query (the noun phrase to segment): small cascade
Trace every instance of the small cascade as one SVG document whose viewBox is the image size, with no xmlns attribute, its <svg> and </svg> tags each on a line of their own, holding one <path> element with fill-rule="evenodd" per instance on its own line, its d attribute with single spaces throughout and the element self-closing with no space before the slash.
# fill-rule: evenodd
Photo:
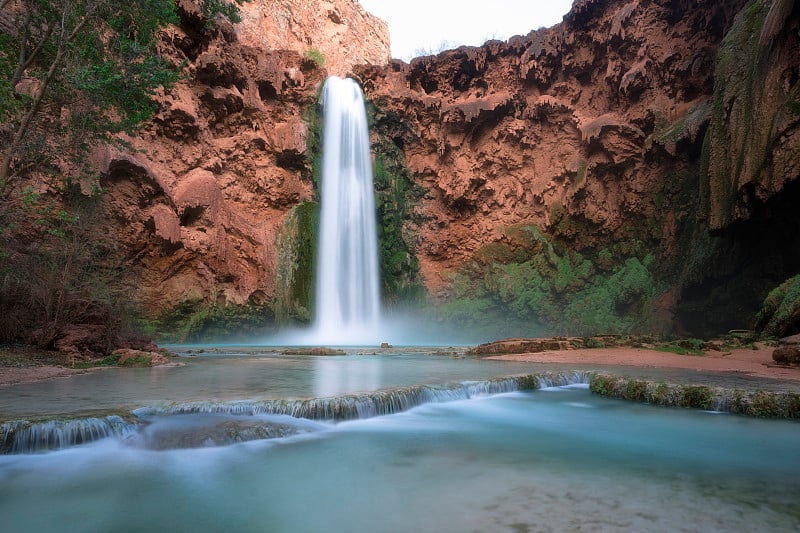
<svg viewBox="0 0 800 533">
<path fill-rule="evenodd" d="M 123 439 L 130 445 L 151 449 L 168 449 L 222 445 L 253 440 L 281 438 L 318 429 L 315 421 L 334 422 L 375 417 L 403 412 L 427 403 L 443 403 L 517 391 L 589 383 L 592 372 L 543 373 L 439 385 L 418 385 L 322 398 L 187 402 L 138 408 L 132 412 L 138 423 L 131 423 L 119 416 L 35 422 L 20 420 L 0 424 L 0 454 L 22 454 L 62 449 L 111 437 Z M 195 419 L 175 415 L 213 415 Z M 287 416 L 285 419 L 264 418 L 274 415 Z M 254 417 L 250 421 L 241 417 Z"/>
<path fill-rule="evenodd" d="M 587 384 L 591 373 L 577 372 L 546 373 L 436 386 L 425 385 L 402 387 L 359 394 L 353 394 L 324 398 L 288 400 L 252 400 L 225 402 L 189 402 L 137 409 L 134 413 L 137 417 L 145 418 L 150 416 L 203 413 L 246 415 L 250 416 L 267 414 L 288 415 L 296 418 L 335 421 L 369 418 L 402 412 L 426 403 L 438 403 L 468 399 L 487 395 L 573 384 Z"/>
<path fill-rule="evenodd" d="M 23 420 L 19 420 L 0 424 L 0 453 L 7 454 L 20 454 L 62 449 L 111 437 L 122 437 L 136 433 L 137 425 L 125 421 L 122 417 L 114 415 L 103 418 L 87 418 L 67 420 L 54 420 L 34 423 Z"/>
</svg>

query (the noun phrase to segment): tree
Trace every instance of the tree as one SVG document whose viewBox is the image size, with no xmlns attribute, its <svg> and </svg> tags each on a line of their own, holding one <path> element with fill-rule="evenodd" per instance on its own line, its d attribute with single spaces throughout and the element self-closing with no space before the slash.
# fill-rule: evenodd
<svg viewBox="0 0 800 533">
<path fill-rule="evenodd" d="M 25 170 L 32 155 L 41 156 L 41 152 L 29 148 L 59 144 L 58 155 L 62 162 L 66 154 L 77 161 L 92 142 L 109 139 L 115 133 L 131 130 L 151 115 L 155 107 L 150 97 L 158 87 L 171 84 L 177 79 L 177 73 L 167 61 L 155 53 L 158 29 L 176 19 L 174 3 L 161 0 L 130 0 L 123 2 L 108 0 L 1 0 L 11 17 L 12 30 L 0 35 L 0 65 L 3 69 L 0 85 L 5 102 L 0 109 L 6 126 L 0 133 L 3 142 L 0 154 L 0 191 L 4 191 L 11 180 Z M 32 141 L 44 132 L 45 143 Z M 34 163 L 48 163 L 39 157 Z"/>
<path fill-rule="evenodd" d="M 174 0 L 0 0 L 0 167 L 0 341 L 22 340 L 50 348 L 67 324 L 103 325 L 102 345 L 113 343 L 120 325 L 119 309 L 127 300 L 120 296 L 119 273 L 122 268 L 111 234 L 98 230 L 105 222 L 99 219 L 99 188 L 87 196 L 75 182 L 89 175 L 86 155 L 91 146 L 104 142 L 119 143 L 119 132 L 134 133 L 157 109 L 152 96 L 162 87 L 168 87 L 179 79 L 179 67 L 158 54 L 158 33 L 164 25 L 178 22 Z M 202 12 L 212 24 L 217 15 L 235 17 L 239 11 L 227 0 L 198 0 Z M 35 186 L 46 179 L 45 187 Z"/>
</svg>

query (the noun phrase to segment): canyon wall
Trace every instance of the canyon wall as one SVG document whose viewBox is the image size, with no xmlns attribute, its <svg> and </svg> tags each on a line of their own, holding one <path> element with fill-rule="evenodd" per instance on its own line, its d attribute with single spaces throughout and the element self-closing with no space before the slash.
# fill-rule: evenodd
<svg viewBox="0 0 800 533">
<path fill-rule="evenodd" d="M 390 300 L 426 301 L 433 319 L 502 334 L 652 331 L 712 332 L 747 325 L 767 291 L 800 270 L 796 252 L 800 231 L 791 216 L 798 182 L 798 7 L 792 1 L 578 0 L 560 25 L 478 47 L 464 47 L 406 63 L 389 60 L 386 24 L 362 12 L 354 1 L 254 1 L 242 5 L 243 23 L 210 27 L 189 0 L 180 3 L 180 22 L 163 41 L 163 52 L 186 68 L 186 79 L 157 97 L 161 110 L 142 135 L 128 140 L 134 151 L 106 147 L 94 154 L 107 192 L 105 207 L 128 259 L 130 283 L 135 284 L 146 316 L 170 313 L 197 318 L 204 309 L 257 309 L 260 317 L 309 318 L 314 216 L 314 162 L 318 141 L 317 92 L 327 73 L 354 72 L 364 86 L 372 123 L 384 290 Z M 749 64 L 755 69 L 746 86 L 736 83 Z"/>
<path fill-rule="evenodd" d="M 162 53 L 184 72 L 184 79 L 157 96 L 159 113 L 140 135 L 125 139 L 132 149 L 102 147 L 94 153 L 95 164 L 102 175 L 106 212 L 129 264 L 128 281 L 135 286 L 144 313 L 151 317 L 181 304 L 194 312 L 209 305 L 219 307 L 250 305 L 268 314 L 272 308 L 279 260 L 278 237 L 288 213 L 298 203 L 313 199 L 311 172 L 313 154 L 307 149 L 315 134 L 308 126 L 314 119 L 318 89 L 329 72 L 345 74 L 355 63 L 387 63 L 389 47 L 387 24 L 363 11 L 355 0 L 305 2 L 256 0 L 242 4 L 240 24 L 221 19 L 211 25 L 192 0 L 178 1 L 180 24 L 170 27 L 162 41 Z"/>
<path fill-rule="evenodd" d="M 504 42 L 492 42 L 382 67 L 356 68 L 375 110 L 375 136 L 399 146 L 415 183 L 426 191 L 406 225 L 426 288 L 443 305 L 439 310 L 464 325 L 477 325 L 495 315 L 499 322 L 517 319 L 522 329 L 563 333 L 641 329 L 712 334 L 730 327 L 748 327 L 766 291 L 799 270 L 796 250 L 800 230 L 784 207 L 764 208 L 796 185 L 798 174 L 798 9 L 792 2 L 744 1 L 713 3 L 687 0 L 617 1 L 580 0 L 561 24 Z M 731 227 L 744 219 L 753 224 Z"/>
<path fill-rule="evenodd" d="M 266 51 L 283 50 L 292 50 L 304 55 L 319 53 L 324 60 L 324 67 L 330 75 L 345 76 L 357 64 L 385 65 L 390 58 L 388 24 L 365 11 L 357 1 L 329 0 L 251 0 L 241 5 L 241 23 L 236 26 L 237 39 L 241 44 Z"/>
</svg>

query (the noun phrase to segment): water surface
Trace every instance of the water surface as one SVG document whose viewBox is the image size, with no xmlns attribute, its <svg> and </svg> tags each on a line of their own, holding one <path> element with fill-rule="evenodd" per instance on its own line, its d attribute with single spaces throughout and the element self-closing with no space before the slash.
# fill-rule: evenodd
<svg viewBox="0 0 800 533">
<path fill-rule="evenodd" d="M 336 424 L 307 422 L 307 431 L 297 436 L 221 447 L 159 451 L 143 449 L 134 441 L 110 440 L 48 454 L 0 457 L 0 510 L 4 530 L 77 532 L 126 531 L 269 531 L 273 532 L 370 531 L 791 531 L 800 530 L 800 480 L 800 425 L 695 411 L 658 408 L 591 396 L 584 387 L 509 394 L 448 403 L 428 404 L 400 414 Z"/>
</svg>

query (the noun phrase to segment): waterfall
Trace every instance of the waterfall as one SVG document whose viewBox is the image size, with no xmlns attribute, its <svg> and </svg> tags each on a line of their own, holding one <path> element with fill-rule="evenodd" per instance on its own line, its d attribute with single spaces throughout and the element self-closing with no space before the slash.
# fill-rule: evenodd
<svg viewBox="0 0 800 533">
<path fill-rule="evenodd" d="M 136 424 L 130 423 L 115 414 L 104 418 L 89 417 L 89 418 L 35 422 L 20 420 L 0 424 L 0 454 L 11 453 L 32 453 L 50 450 L 58 450 L 111 437 L 123 437 L 134 433 L 138 430 Z"/>
<path fill-rule="evenodd" d="M 314 322 L 314 340 L 318 343 L 337 345 L 373 344 L 381 341 L 379 335 L 380 307 L 376 220 L 372 168 L 366 114 L 362 92 L 355 80 L 330 77 L 325 83 L 322 99 L 324 116 L 320 230 L 316 274 L 316 298 Z"/>
</svg>

